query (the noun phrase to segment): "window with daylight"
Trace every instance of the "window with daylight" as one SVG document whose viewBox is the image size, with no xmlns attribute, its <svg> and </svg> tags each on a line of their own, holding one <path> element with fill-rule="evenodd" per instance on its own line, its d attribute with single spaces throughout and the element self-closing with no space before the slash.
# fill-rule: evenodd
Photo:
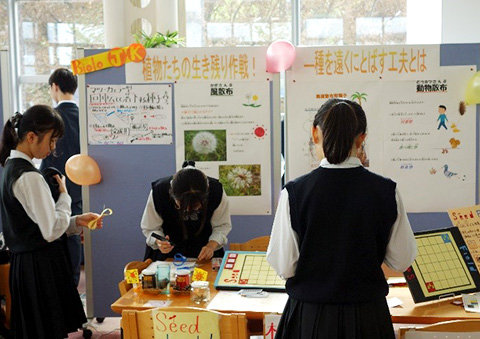
<svg viewBox="0 0 480 339">
<path fill-rule="evenodd" d="M 19 0 L 13 1 L 14 6 L 13 10 L 18 21 L 14 24 L 18 29 L 15 53 L 21 57 L 17 58 L 16 73 L 18 79 L 19 109 L 24 110 L 34 104 L 52 104 L 47 83 L 48 77 L 53 70 L 59 67 L 69 67 L 71 60 L 76 58 L 76 48 L 104 48 L 103 9 L 103 0 L 40 1 L 30 1 Z M 0 30 L 0 40 L 2 35 Z"/>
</svg>

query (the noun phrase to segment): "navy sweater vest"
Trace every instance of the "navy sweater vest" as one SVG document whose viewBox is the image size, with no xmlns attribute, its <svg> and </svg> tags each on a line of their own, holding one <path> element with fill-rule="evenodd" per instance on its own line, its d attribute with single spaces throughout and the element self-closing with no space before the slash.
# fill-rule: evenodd
<svg viewBox="0 0 480 339">
<path fill-rule="evenodd" d="M 18 200 L 14 197 L 12 187 L 18 178 L 25 172 L 38 171 L 31 163 L 24 159 L 18 158 L 8 159 L 5 165 L 2 175 L 2 185 L 0 186 L 1 192 L 2 204 L 1 208 L 2 214 L 2 225 L 6 243 L 12 253 L 18 253 L 32 251 L 39 249 L 48 245 L 48 243 L 43 237 L 38 226 L 26 213 L 23 207 Z"/>
<path fill-rule="evenodd" d="M 174 249 L 168 254 L 160 254 L 161 258 L 158 260 L 164 260 L 169 257 L 173 257 L 175 253 L 180 253 L 187 257 L 197 257 L 203 247 L 207 244 L 212 233 L 212 226 L 210 221 L 214 211 L 219 205 L 222 199 L 223 189 L 221 184 L 218 180 L 208 177 L 209 183 L 209 191 L 207 205 L 207 210 L 199 212 L 197 220 L 183 220 L 188 233 L 187 238 L 184 238 L 179 214 L 174 202 L 169 193 L 171 177 L 160 179 L 152 184 L 152 192 L 155 209 L 164 221 L 162 227 L 165 235 L 168 235 L 170 239 L 175 245 Z M 201 232 L 197 234 L 203 217 L 203 213 L 206 213 L 205 223 Z"/>
<path fill-rule="evenodd" d="M 292 228 L 298 233 L 300 254 L 295 276 L 287 280 L 287 292 L 292 298 L 306 302 L 329 303 L 356 303 L 369 301 L 388 295 L 388 288 L 381 267 L 385 254 L 391 229 L 397 217 L 397 208 L 395 194 L 396 184 L 392 181 L 370 172 L 362 167 L 338 169 L 328 169 L 319 167 L 308 174 L 288 183 L 285 187 L 288 191 Z"/>
</svg>

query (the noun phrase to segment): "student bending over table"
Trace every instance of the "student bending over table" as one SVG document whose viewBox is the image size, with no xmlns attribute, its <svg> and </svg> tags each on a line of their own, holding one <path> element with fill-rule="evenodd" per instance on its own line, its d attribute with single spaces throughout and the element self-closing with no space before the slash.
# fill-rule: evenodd
<svg viewBox="0 0 480 339">
<path fill-rule="evenodd" d="M 208 177 L 201 171 L 194 167 L 194 161 L 184 162 L 181 170 L 171 176 L 159 179 L 153 183 L 141 221 L 142 231 L 146 238 L 146 246 L 145 259 L 150 258 L 155 261 L 171 258 L 177 253 L 200 260 L 208 260 L 214 257 L 223 257 L 224 252 L 223 247 L 227 242 L 227 236 L 232 229 L 228 200 L 221 183 L 216 179 Z M 166 240 L 160 240 L 151 235 L 155 233 Z"/>
</svg>

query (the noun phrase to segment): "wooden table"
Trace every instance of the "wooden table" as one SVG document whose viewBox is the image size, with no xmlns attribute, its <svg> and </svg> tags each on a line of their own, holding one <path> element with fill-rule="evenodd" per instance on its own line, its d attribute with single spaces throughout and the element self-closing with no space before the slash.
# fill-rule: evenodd
<svg viewBox="0 0 480 339">
<path fill-rule="evenodd" d="M 404 303 L 400 306 L 389 309 L 392 316 L 392 321 L 395 323 L 429 324 L 452 320 L 480 319 L 480 313 L 466 312 L 462 304 L 458 305 L 452 304 L 452 301 L 462 301 L 461 296 L 437 301 L 425 302 L 415 304 L 408 287 L 391 287 L 387 298 L 397 297 Z"/>
<path fill-rule="evenodd" d="M 390 309 L 393 323 L 430 324 L 449 320 L 480 319 L 480 313 L 466 312 L 462 306 L 452 304 L 452 300 L 461 301 L 461 297 L 449 298 L 444 300 L 415 304 L 409 291 L 408 287 L 391 287 L 390 292 L 387 298 L 398 297 L 404 304 Z M 113 311 L 120 314 L 124 309 L 135 310 L 144 310 L 152 307 L 144 305 L 150 300 L 172 300 L 171 307 L 178 307 L 193 306 L 206 308 L 207 304 L 199 305 L 191 302 L 189 294 L 178 294 L 170 293 L 170 295 L 156 294 L 145 294 L 140 288 L 130 290 L 111 305 Z M 210 261 L 201 267 L 208 272 L 208 279 L 210 283 L 211 300 L 218 292 L 213 286 L 218 272 L 212 270 Z M 247 319 L 252 320 L 263 319 L 263 313 L 253 310 L 246 313 Z"/>
<path fill-rule="evenodd" d="M 208 307 L 208 303 L 198 305 L 190 300 L 190 293 L 174 293 L 172 288 L 169 295 L 161 294 L 152 294 L 144 293 L 140 287 L 130 289 L 126 294 L 125 294 L 118 299 L 111 305 L 111 309 L 116 313 L 121 314 L 123 310 L 145 310 L 153 307 L 144 304 L 151 300 L 172 300 L 170 307 L 183 307 L 190 306 L 204 308 Z M 208 280 L 210 283 L 210 300 L 212 300 L 218 292 L 214 287 L 214 283 L 218 272 L 212 270 L 211 262 L 207 261 L 200 268 L 208 272 Z M 254 320 L 263 319 L 263 313 L 253 311 L 239 313 L 246 313 L 247 319 Z"/>
</svg>

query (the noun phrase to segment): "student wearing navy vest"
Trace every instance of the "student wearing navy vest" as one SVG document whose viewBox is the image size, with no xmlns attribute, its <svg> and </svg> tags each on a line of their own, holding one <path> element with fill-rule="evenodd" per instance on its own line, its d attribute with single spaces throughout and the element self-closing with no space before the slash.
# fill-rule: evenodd
<svg viewBox="0 0 480 339">
<path fill-rule="evenodd" d="M 56 152 L 46 157 L 41 164 L 40 169 L 42 172 L 45 168 L 52 167 L 56 168 L 65 176 L 65 165 L 68 159 L 72 156 L 80 153 L 79 122 L 79 109 L 73 98 L 78 86 L 78 79 L 71 71 L 65 68 L 58 68 L 50 76 L 48 81 L 51 97 L 57 105 L 55 109 L 61 116 L 65 125 L 65 134 L 58 142 L 56 146 Z M 68 251 L 72 265 L 74 281 L 78 287 L 80 277 L 81 265 L 83 257 L 81 238 L 81 234 L 70 234 L 66 239 Z M 67 189 L 72 201 L 71 205 L 72 215 L 82 214 L 82 199 L 81 186 L 74 183 L 68 178 L 66 178 Z"/>
<path fill-rule="evenodd" d="M 354 102 L 342 99 L 329 99 L 318 111 L 313 121 L 312 136 L 321 165 L 311 172 L 288 183 L 281 193 L 271 233 L 271 239 L 267 252 L 267 260 L 279 275 L 286 279 L 286 290 L 289 296 L 276 333 L 276 339 L 344 338 L 349 339 L 384 339 L 395 338 L 392 322 L 386 301 L 388 286 L 381 267 L 383 263 L 395 270 L 402 272 L 410 266 L 416 255 L 416 242 L 395 183 L 364 168 L 356 155 L 366 137 L 366 116 L 361 106 Z"/>
<path fill-rule="evenodd" d="M 196 258 L 200 261 L 210 259 L 214 257 L 223 257 L 224 252 L 223 247 L 227 242 L 227 236 L 232 229 L 228 200 L 221 183 L 216 179 L 207 176 L 201 171 L 193 166 L 196 164 L 192 161 L 186 161 L 180 170 L 172 176 L 162 178 L 152 183 L 152 188 L 150 192 L 141 222 L 141 228 L 147 243 L 145 257 L 154 260 L 163 260 L 173 257 L 177 252 L 187 257 Z M 165 237 L 166 241 L 159 240 L 153 237 L 152 233 Z"/>
<path fill-rule="evenodd" d="M 32 158 L 43 159 L 55 150 L 56 142 L 64 134 L 64 124 L 60 115 L 49 106 L 38 105 L 30 107 L 24 114 L 17 113 L 7 121 L 4 127 L 0 152 L 0 164 L 4 167 L 0 188 L 2 223 L 5 241 L 11 253 L 10 264 L 10 286 L 12 299 L 11 326 L 14 338 L 49 339 L 66 338 L 69 332 L 77 331 L 86 321 L 82 303 L 72 277 L 71 267 L 65 252 L 63 242 L 59 239 L 65 233 L 78 232 L 78 227 L 87 227 L 89 222 L 101 216 L 94 213 L 87 213 L 71 217 L 71 199 L 66 190 L 65 176 L 55 176 L 58 183 L 59 196 L 56 203 L 53 198 L 49 187 L 40 171 L 35 168 Z M 100 219 L 99 226 L 103 223 Z"/>
</svg>

